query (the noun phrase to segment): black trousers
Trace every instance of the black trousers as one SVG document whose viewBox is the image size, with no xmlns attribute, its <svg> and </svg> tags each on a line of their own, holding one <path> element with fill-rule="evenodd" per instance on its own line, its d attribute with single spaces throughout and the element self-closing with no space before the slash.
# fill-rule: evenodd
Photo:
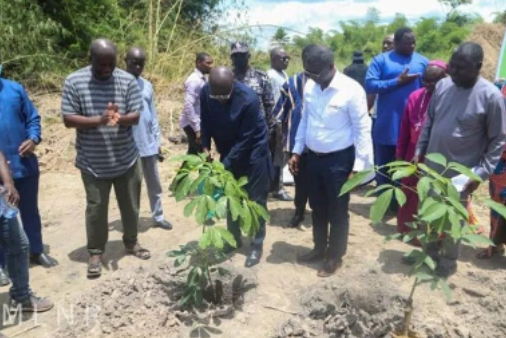
<svg viewBox="0 0 506 338">
<path fill-rule="evenodd" d="M 196 141 L 196 134 L 194 130 L 192 129 L 190 125 L 187 126 L 183 128 L 183 129 L 188 139 L 188 147 L 187 154 L 190 155 L 196 155 L 202 152 L 202 147 Z"/>
<path fill-rule="evenodd" d="M 303 215 L 305 211 L 308 198 L 308 190 L 307 167 L 307 157 L 308 157 L 307 153 L 303 153 L 300 157 L 299 162 L 299 171 L 297 175 L 294 175 L 295 191 L 295 196 L 294 201 L 296 213 L 298 215 Z"/>
<path fill-rule="evenodd" d="M 338 197 L 342 187 L 347 180 L 352 171 L 355 159 L 355 150 L 352 145 L 351 147 L 333 153 L 322 155 L 309 151 L 307 161 L 307 172 L 309 199 L 310 205 L 312 209 L 313 229 L 313 239 L 316 250 L 327 251 L 327 259 L 340 259 L 346 254 L 349 231 L 349 215 L 348 208 L 350 199 L 349 194 Z"/>
</svg>

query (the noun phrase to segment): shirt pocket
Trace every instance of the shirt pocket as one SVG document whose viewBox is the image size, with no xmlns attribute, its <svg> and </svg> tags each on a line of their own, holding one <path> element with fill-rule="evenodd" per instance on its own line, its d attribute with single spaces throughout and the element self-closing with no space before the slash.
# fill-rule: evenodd
<svg viewBox="0 0 506 338">
<path fill-rule="evenodd" d="M 467 110 L 457 118 L 460 133 L 454 136 L 461 137 L 466 137 L 471 136 L 482 131 L 482 119 L 485 113 L 477 111 L 473 109 L 474 110 Z"/>
<path fill-rule="evenodd" d="M 345 103 L 340 100 L 330 101 L 326 107 L 324 117 L 325 127 L 330 129 L 334 129 L 337 125 L 341 124 L 347 113 L 347 108 Z"/>
</svg>

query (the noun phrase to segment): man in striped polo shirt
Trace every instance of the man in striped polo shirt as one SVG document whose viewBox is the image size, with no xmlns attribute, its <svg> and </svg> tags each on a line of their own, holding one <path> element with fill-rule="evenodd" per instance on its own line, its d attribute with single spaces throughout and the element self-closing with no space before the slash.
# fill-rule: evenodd
<svg viewBox="0 0 506 338">
<path fill-rule="evenodd" d="M 117 52 L 114 43 L 105 39 L 97 39 L 90 46 L 91 65 L 79 70 L 68 76 L 65 82 L 62 98 L 62 108 L 63 120 L 67 128 L 76 128 L 76 143 L 77 157 L 75 163 L 81 174 L 86 193 L 87 202 L 86 215 L 87 246 L 90 256 L 88 266 L 88 278 L 98 278 L 101 274 L 101 257 L 108 239 L 108 209 L 110 190 L 114 187 L 124 229 L 123 241 L 127 252 L 141 259 L 149 259 L 151 256 L 149 251 L 141 247 L 137 239 L 138 232 L 141 182 L 141 174 L 138 151 L 133 137 L 132 126 L 138 123 L 142 109 L 142 97 L 137 83 L 134 77 L 126 72 L 116 68 Z"/>
</svg>

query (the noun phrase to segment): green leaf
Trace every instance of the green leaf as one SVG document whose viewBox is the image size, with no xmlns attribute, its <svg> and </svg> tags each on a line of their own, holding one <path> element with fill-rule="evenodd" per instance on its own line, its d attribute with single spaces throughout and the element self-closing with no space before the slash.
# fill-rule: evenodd
<svg viewBox="0 0 506 338">
<path fill-rule="evenodd" d="M 232 233 L 227 230 L 227 229 L 219 227 L 216 227 L 216 228 L 219 232 L 224 240 L 226 242 L 231 246 L 236 249 L 237 245 L 236 241 Z"/>
<path fill-rule="evenodd" d="M 423 171 L 429 175 L 437 180 L 445 182 L 448 180 L 434 170 L 428 167 L 426 164 L 422 163 L 418 163 L 418 167 Z"/>
<path fill-rule="evenodd" d="M 446 281 L 447 280 L 441 279 L 439 281 L 439 285 L 441 288 L 443 292 L 448 299 L 451 299 L 452 297 L 452 291 L 450 287 Z"/>
<path fill-rule="evenodd" d="M 201 173 L 197 179 L 192 183 L 189 189 L 189 192 L 192 192 L 198 189 L 199 185 L 207 178 L 208 178 L 209 174 L 203 174 Z"/>
<path fill-rule="evenodd" d="M 411 162 L 403 161 L 394 161 L 389 163 L 381 167 L 385 167 L 392 168 L 402 166 L 409 166 L 413 164 Z"/>
<path fill-rule="evenodd" d="M 384 218 L 385 214 L 389 207 L 392 200 L 393 193 L 393 189 L 389 189 L 381 194 L 376 200 L 373 204 L 370 211 L 370 217 L 373 224 L 377 224 Z"/>
<path fill-rule="evenodd" d="M 196 198 L 198 199 L 197 210 L 195 216 L 197 223 L 200 224 L 200 225 L 204 223 L 207 217 L 209 211 L 207 205 L 207 197 L 210 197 L 206 195 L 202 195 Z"/>
<path fill-rule="evenodd" d="M 234 183 L 230 182 L 232 181 L 227 181 L 226 185 L 225 183 L 225 188 L 224 190 L 225 194 L 229 197 L 235 197 L 236 188 Z"/>
<path fill-rule="evenodd" d="M 440 202 L 431 197 L 428 197 L 423 200 L 420 201 L 422 201 L 420 205 L 419 204 L 418 215 L 420 216 L 424 215 L 429 208 L 433 207 L 433 205 L 436 205 Z"/>
<path fill-rule="evenodd" d="M 363 196 L 368 197 L 375 195 L 380 192 L 388 188 L 392 188 L 395 187 L 391 184 L 384 184 L 382 185 L 381 185 L 372 190 L 370 190 Z"/>
<path fill-rule="evenodd" d="M 222 196 L 218 201 L 216 205 L 216 216 L 220 219 L 225 219 L 227 216 L 227 211 L 228 199 L 226 196 Z"/>
<path fill-rule="evenodd" d="M 430 223 L 442 217 L 448 212 L 448 208 L 446 204 L 441 203 L 437 203 L 432 205 L 420 216 L 422 216 L 422 220 L 428 223 Z"/>
<path fill-rule="evenodd" d="M 436 163 L 442 166 L 442 167 L 446 167 L 447 166 L 447 162 L 446 158 L 442 155 L 438 153 L 430 153 L 432 154 L 428 154 L 424 157 L 428 160 L 434 163 Z"/>
<path fill-rule="evenodd" d="M 451 227 L 450 234 L 453 239 L 457 239 L 461 237 L 462 227 L 461 220 L 455 212 L 456 211 L 450 210 L 448 214 L 449 216 L 449 220 L 451 224 Z"/>
<path fill-rule="evenodd" d="M 207 205 L 208 212 L 215 213 L 216 209 L 216 202 L 213 197 L 212 197 L 208 195 L 205 196 Z"/>
<path fill-rule="evenodd" d="M 500 215 L 504 218 L 506 218 L 506 206 L 505 206 L 490 199 L 486 199 L 484 202 L 484 204 Z"/>
<path fill-rule="evenodd" d="M 244 176 L 239 179 L 237 183 L 238 187 L 242 187 L 246 185 L 248 182 L 248 180 L 246 176 Z"/>
<path fill-rule="evenodd" d="M 199 198 L 194 198 L 185 206 L 184 211 L 184 216 L 187 217 L 191 216 L 191 215 L 193 212 L 199 201 Z"/>
<path fill-rule="evenodd" d="M 173 250 L 168 252 L 167 251 L 167 256 L 172 258 L 177 257 L 178 257 L 184 254 L 183 251 L 179 250 Z"/>
<path fill-rule="evenodd" d="M 216 248 L 222 250 L 224 247 L 224 240 L 220 231 L 222 228 L 218 227 L 207 228 L 210 230 L 211 230 L 210 233 L 212 245 Z"/>
<path fill-rule="evenodd" d="M 460 195 L 451 181 L 448 181 L 446 185 L 448 194 L 448 198 L 452 199 L 456 201 L 460 201 Z"/>
<path fill-rule="evenodd" d="M 188 194 L 190 185 L 191 185 L 191 180 L 190 176 L 187 175 L 179 184 L 176 189 L 176 201 L 178 201 L 178 202 L 184 199 Z"/>
<path fill-rule="evenodd" d="M 423 261 L 426 266 L 429 267 L 430 270 L 434 271 L 436 268 L 436 264 L 433 259 L 429 256 L 425 254 L 424 253 L 425 257 Z"/>
<path fill-rule="evenodd" d="M 261 218 L 267 222 L 271 221 L 270 220 L 270 215 L 267 209 L 256 202 L 250 201 L 249 203 L 250 207 L 252 207 Z"/>
<path fill-rule="evenodd" d="M 228 198 L 229 206 L 232 217 L 232 218 L 235 222 L 238 218 L 242 210 L 242 207 L 238 199 L 232 196 L 235 196 L 233 195 L 226 195 L 230 198 Z"/>
<path fill-rule="evenodd" d="M 479 182 L 483 182 L 483 181 L 479 176 L 472 172 L 472 170 L 459 163 L 454 162 L 450 162 L 448 166 L 448 168 L 453 170 L 470 178 L 471 179 Z"/>
<path fill-rule="evenodd" d="M 243 208 L 239 218 L 241 218 L 240 223 L 241 230 L 246 233 L 250 233 L 250 230 L 252 225 L 252 221 L 253 217 L 259 218 L 258 217 L 258 215 L 253 208 L 251 208 L 246 204 Z"/>
<path fill-rule="evenodd" d="M 208 248 L 211 244 L 211 238 L 210 229 L 213 229 L 211 228 L 207 228 L 206 232 L 203 233 L 200 238 L 199 243 L 199 247 L 203 249 L 204 249 Z"/>
<path fill-rule="evenodd" d="M 395 191 L 394 189 L 396 199 L 400 207 L 404 206 L 406 202 L 406 196 L 404 192 L 399 188 L 395 188 Z"/>
<path fill-rule="evenodd" d="M 406 177 L 408 177 L 414 174 L 417 170 L 417 166 L 413 165 L 412 165 L 399 169 L 395 170 L 395 171 L 392 176 L 392 180 L 396 181 Z"/>
<path fill-rule="evenodd" d="M 371 168 L 370 170 L 366 170 L 359 172 L 355 174 L 350 178 L 348 179 L 341 189 L 339 196 L 342 196 L 354 189 L 361 184 L 364 179 L 372 173 L 375 171 Z"/>
<path fill-rule="evenodd" d="M 219 179 L 217 177 L 213 176 L 212 175 L 209 179 L 210 183 L 215 187 L 218 188 L 222 188 L 223 186 Z"/>
<path fill-rule="evenodd" d="M 435 278 L 435 276 L 430 274 L 425 271 L 421 270 L 416 273 L 415 276 L 420 282 L 426 282 Z"/>
<path fill-rule="evenodd" d="M 462 236 L 462 241 L 466 244 L 475 248 L 477 244 L 489 246 L 491 246 L 495 244 L 488 238 L 482 235 L 476 234 L 470 234 Z"/>
<path fill-rule="evenodd" d="M 402 236 L 404 235 L 400 233 L 394 233 L 396 234 L 391 234 L 385 237 L 385 242 L 398 239 Z"/>
<path fill-rule="evenodd" d="M 417 191 L 419 198 L 420 201 L 424 201 L 427 196 L 430 189 L 430 185 L 431 179 L 427 177 L 422 177 L 419 181 L 417 185 Z"/>
<path fill-rule="evenodd" d="M 178 257 L 177 257 L 174 263 L 174 266 L 177 267 L 178 267 L 185 263 L 185 262 L 187 258 L 187 256 L 186 255 L 182 255 Z"/>
</svg>

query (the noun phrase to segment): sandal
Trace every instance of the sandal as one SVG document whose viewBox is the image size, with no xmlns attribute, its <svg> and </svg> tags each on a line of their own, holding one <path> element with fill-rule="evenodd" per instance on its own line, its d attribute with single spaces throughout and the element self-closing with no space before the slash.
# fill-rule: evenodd
<svg viewBox="0 0 506 338">
<path fill-rule="evenodd" d="M 87 278 L 90 279 L 95 279 L 100 277 L 101 276 L 101 272 L 102 266 L 100 259 L 100 255 L 94 255 L 92 256 L 91 256 L 89 261 L 88 263 L 87 274 Z M 93 256 L 97 256 L 99 257 L 98 261 L 92 261 Z"/>
<path fill-rule="evenodd" d="M 127 254 L 132 255 L 142 260 L 147 260 L 151 258 L 151 254 L 149 250 L 146 249 L 141 247 L 140 244 L 136 243 L 132 248 L 128 248 L 127 246 L 126 250 Z"/>
<path fill-rule="evenodd" d="M 505 248 L 503 247 L 490 247 L 478 253 L 476 256 L 479 259 L 489 259 L 495 256 L 499 256 L 504 254 L 505 252 Z"/>
</svg>

